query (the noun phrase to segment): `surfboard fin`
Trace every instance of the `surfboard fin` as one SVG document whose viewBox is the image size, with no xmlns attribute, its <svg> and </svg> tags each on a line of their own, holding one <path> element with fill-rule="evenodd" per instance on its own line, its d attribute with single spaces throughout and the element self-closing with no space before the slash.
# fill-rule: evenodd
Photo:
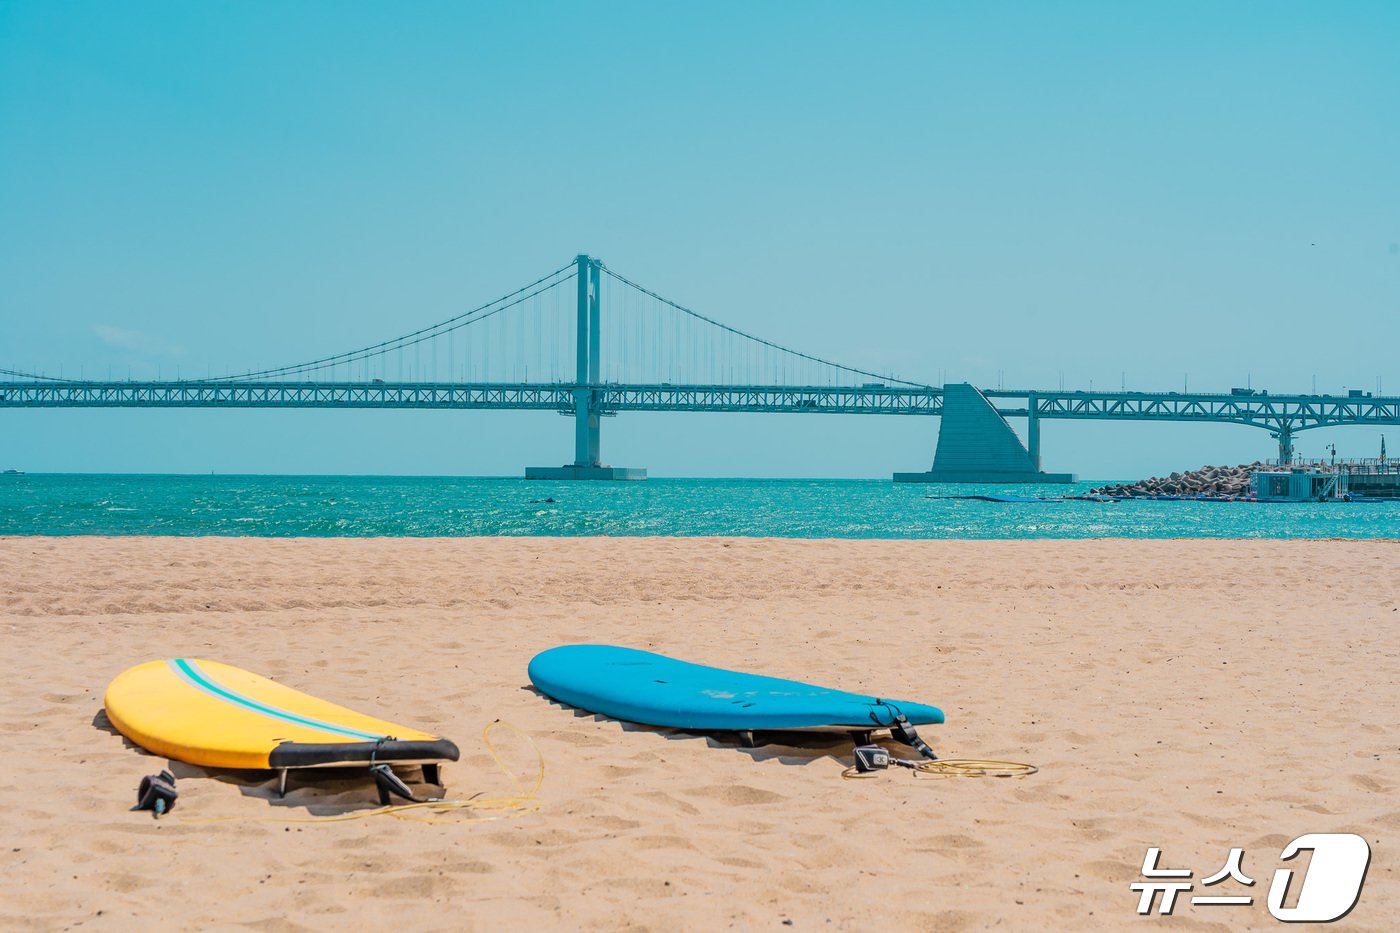
<svg viewBox="0 0 1400 933">
<path fill-rule="evenodd" d="M 412 802 L 424 802 L 414 795 L 412 791 L 392 770 L 389 765 L 380 763 L 371 767 L 370 771 L 374 778 L 379 794 L 380 806 L 388 806 L 391 801 L 391 796 L 397 796 Z"/>
<path fill-rule="evenodd" d="M 163 770 L 157 775 L 148 775 L 142 778 L 138 791 L 138 801 L 131 811 L 151 810 L 154 816 L 158 817 L 172 809 L 178 796 L 173 774 L 167 770 Z"/>
<path fill-rule="evenodd" d="M 891 726 L 891 734 L 893 738 L 917 750 L 926 758 L 932 760 L 937 760 L 937 755 L 930 746 L 919 737 L 915 728 L 904 715 L 900 713 Z"/>
</svg>

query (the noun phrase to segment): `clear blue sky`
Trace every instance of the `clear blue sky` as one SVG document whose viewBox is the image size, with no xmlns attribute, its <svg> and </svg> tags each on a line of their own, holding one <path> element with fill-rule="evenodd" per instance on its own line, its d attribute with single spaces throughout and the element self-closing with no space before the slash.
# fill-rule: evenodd
<svg viewBox="0 0 1400 933">
<path fill-rule="evenodd" d="M 1025 386 L 1112 387 L 1215 390 L 1246 382 L 1280 391 L 1400 388 L 1400 5 L 1389 3 L 672 4 L 152 2 L 0 2 L 0 366 L 79 374 L 224 371 L 292 362 L 392 337 L 509 290 L 585 251 L 702 312 L 810 352 L 911 378 Z M 507 474 L 571 458 L 570 423 L 550 413 L 54 412 L 0 412 L 0 465 L 36 470 Z M 604 459 L 666 475 L 876 476 L 928 467 L 937 435 L 926 418 L 680 415 L 619 417 L 605 422 Z M 1043 432 L 1046 467 L 1093 477 L 1128 476 L 1273 454 L 1268 435 L 1240 427 L 1049 423 Z M 1374 455 L 1379 432 L 1354 428 L 1301 434 L 1302 454 L 1335 440 L 1344 453 Z"/>
</svg>

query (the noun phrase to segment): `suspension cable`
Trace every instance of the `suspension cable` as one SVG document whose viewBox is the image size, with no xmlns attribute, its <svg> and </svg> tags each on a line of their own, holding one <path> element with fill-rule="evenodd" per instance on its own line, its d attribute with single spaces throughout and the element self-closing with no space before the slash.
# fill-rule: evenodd
<svg viewBox="0 0 1400 933">
<path fill-rule="evenodd" d="M 649 296 L 685 314 L 719 328 L 729 333 L 803 359 L 849 373 L 918 388 L 929 388 L 924 384 L 886 376 L 841 364 L 785 347 L 730 326 L 679 304 L 628 279 L 604 265 L 602 270 L 616 280 Z"/>
<path fill-rule="evenodd" d="M 524 302 L 536 295 L 569 281 L 577 275 L 576 264 L 570 263 L 502 297 L 425 328 L 369 346 L 307 362 L 254 372 L 216 377 L 204 381 L 236 381 L 274 376 L 295 375 L 345 362 L 352 362 L 415 345 L 485 319 Z M 546 282 L 550 283 L 535 291 L 535 288 Z"/>
<path fill-rule="evenodd" d="M 68 383 L 74 383 L 88 380 L 77 380 L 6 369 L 0 369 L 0 375 L 12 376 L 24 379 Z"/>
</svg>

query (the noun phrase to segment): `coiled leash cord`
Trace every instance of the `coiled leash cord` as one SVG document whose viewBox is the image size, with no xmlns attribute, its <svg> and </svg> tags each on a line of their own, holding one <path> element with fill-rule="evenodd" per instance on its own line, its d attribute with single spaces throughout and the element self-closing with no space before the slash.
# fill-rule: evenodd
<svg viewBox="0 0 1400 933">
<path fill-rule="evenodd" d="M 864 748 L 880 748 L 887 762 L 884 768 L 878 767 L 862 770 L 858 764 L 843 770 L 842 777 L 849 780 L 858 780 L 878 777 L 877 771 L 893 765 L 912 770 L 916 778 L 925 775 L 936 777 L 967 776 L 1022 777 L 1037 773 L 1039 769 L 1034 765 L 1007 761 L 976 759 L 946 759 L 918 761 L 895 758 L 878 746 L 868 746 Z"/>
</svg>

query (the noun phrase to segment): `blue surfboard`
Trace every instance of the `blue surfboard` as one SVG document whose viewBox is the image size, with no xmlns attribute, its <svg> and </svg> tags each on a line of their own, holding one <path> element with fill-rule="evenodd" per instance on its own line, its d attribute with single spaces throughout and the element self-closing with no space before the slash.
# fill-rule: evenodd
<svg viewBox="0 0 1400 933">
<path fill-rule="evenodd" d="M 851 693 L 800 682 L 693 664 L 650 652 L 605 645 L 571 645 L 549 649 L 533 657 L 527 671 L 537 690 L 566 705 L 625 721 L 679 729 L 733 731 L 827 729 L 869 730 L 892 727 L 901 714 L 913 725 L 944 723 L 944 714 L 938 708 L 922 704 Z"/>
</svg>

